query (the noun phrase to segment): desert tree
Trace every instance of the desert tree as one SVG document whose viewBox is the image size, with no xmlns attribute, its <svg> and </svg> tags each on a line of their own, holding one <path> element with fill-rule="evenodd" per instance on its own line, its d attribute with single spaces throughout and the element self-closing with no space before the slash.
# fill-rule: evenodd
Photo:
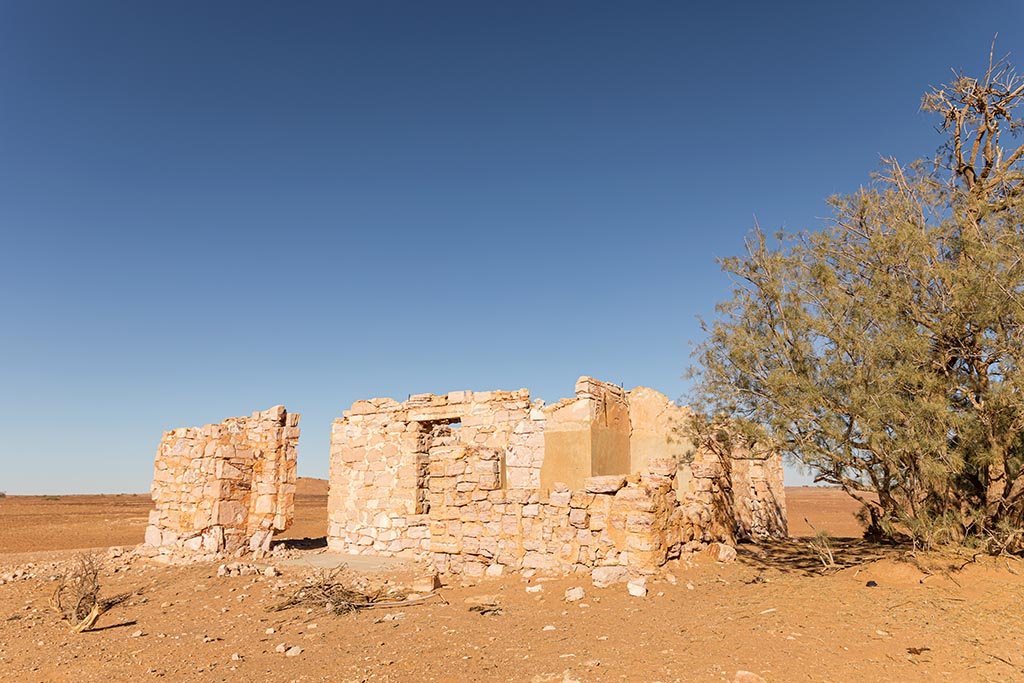
<svg viewBox="0 0 1024 683">
<path fill-rule="evenodd" d="M 707 440 L 740 439 L 779 451 L 810 469 L 818 481 L 841 486 L 863 504 L 869 534 L 890 537 L 904 533 L 923 543 L 985 541 L 993 550 L 1017 552 L 1024 548 L 1024 269 L 1024 145 L 1017 140 L 1024 124 L 1016 115 L 1024 95 L 1024 83 L 1007 61 L 991 59 L 980 79 L 957 73 L 949 84 L 934 88 L 923 97 L 922 110 L 940 115 L 945 142 L 937 158 L 904 164 L 889 158 L 860 191 L 830 198 L 831 216 L 820 230 L 768 235 L 757 227 L 746 241 L 744 255 L 720 262 L 734 282 L 731 298 L 717 305 L 715 320 L 703 324 L 706 336 L 695 352 L 693 400 L 699 428 Z"/>
</svg>

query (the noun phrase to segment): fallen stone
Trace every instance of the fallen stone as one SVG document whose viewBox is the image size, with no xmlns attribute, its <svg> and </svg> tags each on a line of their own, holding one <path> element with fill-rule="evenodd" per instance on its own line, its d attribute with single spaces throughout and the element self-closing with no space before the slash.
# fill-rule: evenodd
<svg viewBox="0 0 1024 683">
<path fill-rule="evenodd" d="M 722 543 L 711 543 L 705 551 L 705 554 L 713 560 L 717 562 L 728 563 L 734 561 L 737 556 L 735 548 L 730 545 Z"/>
<path fill-rule="evenodd" d="M 431 574 L 418 577 L 414 579 L 411 585 L 412 592 L 419 593 L 429 593 L 441 587 L 441 582 L 438 574 L 435 572 Z"/>
<path fill-rule="evenodd" d="M 627 589 L 630 595 L 636 597 L 643 597 L 647 596 L 646 578 L 642 576 L 641 578 L 633 579 L 627 582 Z"/>
<path fill-rule="evenodd" d="M 750 671 L 739 670 L 734 675 L 731 683 L 766 683 L 766 680 L 762 677 Z"/>
<path fill-rule="evenodd" d="M 565 601 L 570 602 L 576 602 L 583 599 L 585 596 L 584 588 L 580 587 L 573 587 L 566 590 L 564 596 Z"/>
<path fill-rule="evenodd" d="M 492 606 L 500 604 L 500 596 L 493 594 L 486 594 L 484 595 L 480 595 L 467 597 L 464 601 L 466 605 L 473 607 L 474 606 Z"/>
<path fill-rule="evenodd" d="M 597 567 L 592 570 L 591 575 L 592 582 L 595 587 L 604 588 L 628 580 L 628 568 L 621 566 L 608 566 L 606 567 Z"/>
</svg>

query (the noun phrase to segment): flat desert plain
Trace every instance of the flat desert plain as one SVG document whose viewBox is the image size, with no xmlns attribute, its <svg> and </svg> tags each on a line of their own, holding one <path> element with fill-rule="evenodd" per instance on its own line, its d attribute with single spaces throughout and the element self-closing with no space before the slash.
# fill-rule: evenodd
<svg viewBox="0 0 1024 683">
<path fill-rule="evenodd" d="M 327 491 L 323 481 L 301 480 L 288 559 L 268 559 L 280 575 L 218 576 L 218 563 L 172 567 L 133 557 L 129 548 L 141 541 L 151 501 L 144 495 L 5 497 L 0 507 L 0 681 L 734 681 L 749 672 L 768 681 L 1024 681 L 1024 563 L 1014 559 L 916 552 L 909 548 L 879 547 L 857 540 L 856 503 L 840 491 L 816 488 L 787 488 L 791 540 L 765 545 L 740 545 L 738 561 L 720 565 L 702 554 L 670 563 L 663 574 L 649 581 L 647 597 L 631 597 L 624 586 L 595 589 L 586 577 L 528 580 L 515 576 L 442 586 L 437 596 L 415 604 L 335 616 L 310 608 L 269 611 L 301 586 L 323 552 Z M 96 630 L 75 635 L 47 606 L 58 575 L 84 547 L 104 556 L 103 595 L 130 594 L 127 600 L 101 617 Z M 829 531 L 836 567 L 826 568 L 809 541 L 815 530 Z M 406 579 L 415 568 L 366 574 L 375 585 Z M 563 595 L 571 587 L 583 587 L 584 599 L 566 603 Z M 469 611 L 473 600 L 498 604 L 498 610 Z"/>
</svg>

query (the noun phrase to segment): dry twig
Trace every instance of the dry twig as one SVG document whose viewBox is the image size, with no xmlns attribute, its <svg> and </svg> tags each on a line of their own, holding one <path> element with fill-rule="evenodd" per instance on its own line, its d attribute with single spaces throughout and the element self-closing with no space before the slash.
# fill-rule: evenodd
<svg viewBox="0 0 1024 683">
<path fill-rule="evenodd" d="M 395 590 L 387 591 L 381 588 L 371 590 L 358 588 L 352 585 L 352 581 L 345 581 L 344 568 L 334 570 L 321 572 L 316 575 L 304 586 L 282 601 L 269 607 L 269 611 L 281 611 L 296 607 L 321 607 L 331 614 L 345 614 L 362 610 L 411 606 L 419 604 L 436 595 L 434 592 L 411 599 L 405 594 Z"/>
<path fill-rule="evenodd" d="M 99 579 L 100 562 L 95 554 L 81 554 L 74 559 L 71 566 L 60 578 L 50 601 L 51 606 L 72 631 L 78 633 L 92 629 L 101 615 L 113 607 L 127 599 L 128 593 L 101 600 Z"/>
</svg>

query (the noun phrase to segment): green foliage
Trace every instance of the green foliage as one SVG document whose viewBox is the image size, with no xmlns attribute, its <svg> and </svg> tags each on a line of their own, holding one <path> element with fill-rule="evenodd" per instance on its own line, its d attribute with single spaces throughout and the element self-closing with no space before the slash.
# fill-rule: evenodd
<svg viewBox="0 0 1024 683">
<path fill-rule="evenodd" d="M 960 78 L 926 95 L 923 108 L 942 114 L 949 141 L 940 160 L 902 165 L 890 159 L 859 192 L 829 199 L 833 215 L 821 231 L 766 236 L 758 227 L 747 241 L 745 256 L 722 260 L 722 268 L 734 277 L 733 297 L 717 306 L 717 320 L 704 325 L 707 338 L 697 350 L 695 397 L 699 422 L 710 441 L 726 417 L 748 441 L 779 450 L 814 471 L 817 481 L 839 485 L 863 502 L 869 534 L 888 537 L 904 533 L 925 544 L 982 538 L 1001 551 L 1022 549 L 1020 543 L 1004 543 L 1024 526 L 1024 178 L 1020 165 L 1024 145 L 1005 150 L 999 143 L 1022 130 L 1013 110 L 1024 97 L 1024 86 L 1009 66 L 995 62 L 982 79 Z"/>
</svg>

